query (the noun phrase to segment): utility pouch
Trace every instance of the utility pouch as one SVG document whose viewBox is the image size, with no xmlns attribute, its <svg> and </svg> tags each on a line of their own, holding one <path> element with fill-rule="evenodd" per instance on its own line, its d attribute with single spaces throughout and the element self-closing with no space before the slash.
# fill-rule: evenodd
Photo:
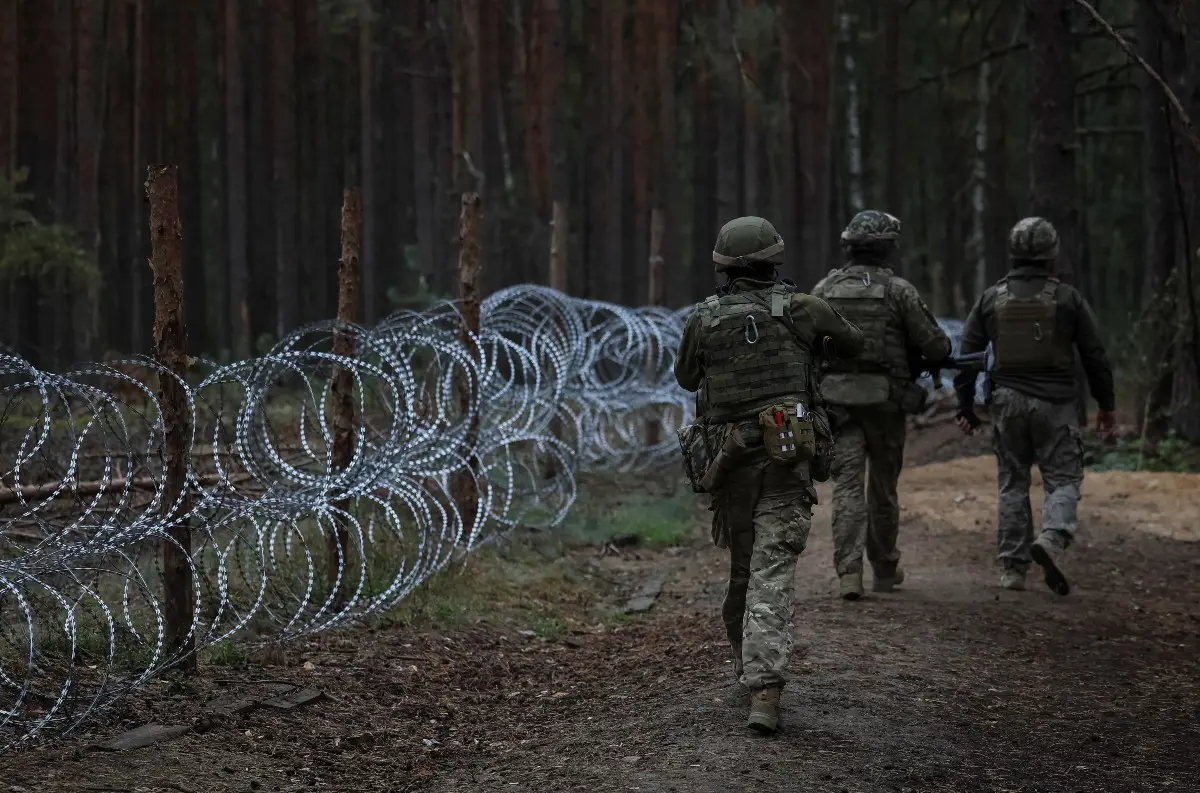
<svg viewBox="0 0 1200 793">
<path fill-rule="evenodd" d="M 813 481 L 826 482 L 831 474 L 834 440 L 834 436 L 825 410 L 817 409 L 810 412 L 812 419 L 816 444 L 815 454 L 810 463 L 810 475 Z"/>
<path fill-rule="evenodd" d="M 706 440 L 705 426 L 700 422 L 695 422 L 678 429 L 677 434 L 682 453 L 684 471 L 693 492 L 700 493 L 706 492 L 700 484 L 710 466 L 711 459 Z"/>
<path fill-rule="evenodd" d="M 916 382 L 905 381 L 894 386 L 892 400 L 904 413 L 912 415 L 921 413 L 925 408 L 928 402 L 928 392 Z"/>
<path fill-rule="evenodd" d="M 759 412 L 759 422 L 763 435 L 763 441 L 768 459 L 777 463 L 792 465 L 812 459 L 816 451 L 816 441 L 812 418 L 802 406 L 794 403 L 780 403 Z"/>
<path fill-rule="evenodd" d="M 714 493 L 718 490 L 728 471 L 736 467 L 746 452 L 747 446 L 742 434 L 738 429 L 727 427 L 721 447 L 709 465 L 701 480 L 697 483 L 701 492 Z"/>
</svg>

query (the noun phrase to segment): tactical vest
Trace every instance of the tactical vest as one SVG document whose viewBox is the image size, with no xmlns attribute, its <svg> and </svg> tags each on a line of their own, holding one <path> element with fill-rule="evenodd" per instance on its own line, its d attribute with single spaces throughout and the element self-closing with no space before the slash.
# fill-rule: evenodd
<svg viewBox="0 0 1200 793">
<path fill-rule="evenodd" d="M 861 353 L 853 359 L 837 359 L 829 361 L 824 367 L 826 371 L 883 374 L 902 380 L 910 379 L 910 374 L 903 329 L 897 321 L 887 299 L 887 291 L 891 276 L 883 271 L 852 271 L 844 270 L 830 275 L 820 296 L 848 320 L 859 328 L 863 335 L 863 348 Z"/>
<path fill-rule="evenodd" d="M 747 417 L 776 400 L 790 398 L 808 405 L 812 378 L 812 352 L 794 333 L 787 313 L 791 295 L 782 284 L 769 289 L 708 297 L 700 307 L 704 334 L 701 345 L 704 358 L 706 403 L 705 418 L 724 420 Z"/>
<path fill-rule="evenodd" d="M 1030 298 L 1019 298 L 1012 294 L 1006 279 L 999 283 L 994 309 L 996 324 L 996 337 L 993 342 L 994 354 L 994 372 L 1017 370 L 1071 369 L 1074 364 L 1073 340 L 1061 334 L 1057 325 L 1057 288 L 1060 282 L 1057 278 L 1049 277 L 1040 292 Z"/>
</svg>

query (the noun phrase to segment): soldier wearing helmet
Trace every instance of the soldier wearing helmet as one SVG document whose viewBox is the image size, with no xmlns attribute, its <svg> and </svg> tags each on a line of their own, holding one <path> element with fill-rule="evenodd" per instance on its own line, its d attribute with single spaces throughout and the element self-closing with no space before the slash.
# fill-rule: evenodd
<svg viewBox="0 0 1200 793">
<path fill-rule="evenodd" d="M 855 601 L 863 595 L 863 551 L 873 567 L 873 591 L 889 592 L 904 579 L 897 543 L 899 527 L 898 481 L 903 462 L 907 415 L 922 410 L 927 394 L 916 382 L 918 361 L 941 362 L 951 354 L 951 343 L 913 285 L 895 274 L 887 266 L 897 247 L 901 229 L 899 220 L 887 213 L 870 210 L 857 213 L 840 236 L 847 261 L 817 284 L 812 293 L 823 298 L 864 332 L 864 350 L 855 360 L 830 360 L 823 363 L 821 389 L 836 435 L 832 465 L 834 484 L 832 518 L 835 563 L 841 597 Z"/>
<path fill-rule="evenodd" d="M 752 694 L 748 727 L 766 734 L 778 729 L 780 697 L 792 644 L 793 583 L 796 561 L 807 541 L 816 494 L 812 486 L 813 470 L 819 465 L 817 447 L 830 434 L 815 393 L 815 366 L 820 355 L 854 356 L 861 350 L 862 334 L 824 301 L 777 280 L 775 270 L 785 250 L 784 241 L 768 221 L 754 216 L 732 220 L 721 229 L 712 255 L 716 271 L 728 279 L 718 293 L 701 302 L 687 320 L 675 365 L 675 376 L 684 390 L 704 392 L 698 423 L 703 429 L 705 447 L 720 450 L 722 477 L 703 486 L 712 496 L 714 542 L 730 551 L 731 571 L 723 612 L 737 676 Z"/>
<path fill-rule="evenodd" d="M 1046 583 L 1056 594 L 1067 595 L 1070 587 L 1062 566 L 1064 552 L 1072 541 L 1077 525 L 1077 507 L 1083 475 L 1083 458 L 1075 368 L 1076 352 L 1081 358 L 1092 394 L 1099 404 L 1098 426 L 1105 431 L 1113 429 L 1114 391 L 1112 371 L 1090 306 L 1077 290 L 1054 277 L 1052 266 L 1059 249 L 1059 237 L 1051 222 L 1034 216 L 1018 222 L 1009 234 L 1010 272 L 981 296 L 964 323 L 961 353 L 984 351 L 991 343 L 994 429 L 993 445 L 997 456 L 999 485 L 997 538 L 1000 562 L 1004 565 L 1001 587 L 1023 591 L 1026 572 L 1032 561 L 1042 566 Z M 976 374 L 964 371 L 954 380 L 959 402 L 958 425 L 968 435 L 980 424 L 974 408 Z M 1034 539 L 1029 497 L 1032 463 L 1038 462 L 1045 492 L 1041 533 Z"/>
</svg>

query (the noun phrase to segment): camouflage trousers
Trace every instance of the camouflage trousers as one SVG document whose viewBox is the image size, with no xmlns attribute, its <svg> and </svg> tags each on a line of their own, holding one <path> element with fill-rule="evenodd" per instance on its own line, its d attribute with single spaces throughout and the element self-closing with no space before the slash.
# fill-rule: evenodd
<svg viewBox="0 0 1200 793">
<path fill-rule="evenodd" d="M 993 397 L 995 417 L 993 444 L 998 466 L 998 512 L 997 535 L 999 558 L 1005 566 L 1023 570 L 1031 564 L 1030 550 L 1034 535 L 1029 493 L 1031 484 L 1031 467 L 1036 461 L 1042 476 L 1045 496 L 1042 514 L 1042 530 L 1062 532 L 1062 541 L 1069 543 L 1077 528 L 1077 508 L 1083 477 L 1083 449 L 1077 402 L 1053 403 L 1031 397 L 1007 388 L 998 388 Z"/>
<path fill-rule="evenodd" d="M 835 568 L 839 576 L 862 572 L 864 546 L 868 560 L 877 568 L 894 566 L 901 556 L 897 548 L 899 520 L 898 480 L 902 469 L 907 426 L 905 414 L 899 411 L 842 408 L 833 451 L 832 471 L 833 489 L 832 524 Z"/>
<path fill-rule="evenodd" d="M 742 660 L 741 682 L 750 689 L 783 684 L 793 645 L 794 575 L 798 556 L 804 551 L 810 530 L 815 493 L 810 483 L 785 466 L 763 462 L 732 472 L 713 499 L 714 521 L 723 524 L 730 554 L 730 578 L 721 614 L 734 655 Z"/>
</svg>

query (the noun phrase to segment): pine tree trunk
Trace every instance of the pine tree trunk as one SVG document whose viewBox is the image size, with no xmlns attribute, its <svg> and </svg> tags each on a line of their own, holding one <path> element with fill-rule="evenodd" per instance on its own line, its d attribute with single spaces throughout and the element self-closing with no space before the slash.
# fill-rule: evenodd
<svg viewBox="0 0 1200 793">
<path fill-rule="evenodd" d="M 807 3 L 803 13 L 792 6 L 786 6 L 789 32 L 794 34 L 795 50 L 789 77 L 797 161 L 798 214 L 795 223 L 799 233 L 794 242 L 788 241 L 800 255 L 791 257 L 791 270 L 800 284 L 811 287 L 828 268 L 832 258 L 831 221 L 832 189 L 830 164 L 832 152 L 834 98 L 833 81 L 837 37 L 834 0 L 814 0 Z"/>
<path fill-rule="evenodd" d="M 551 238 L 549 272 L 551 285 L 564 292 L 569 292 L 570 272 L 567 259 L 569 244 L 569 183 L 570 169 L 566 116 L 565 77 L 567 28 L 564 18 L 565 11 L 562 0 L 541 0 L 543 76 L 541 83 L 543 122 L 547 147 L 545 161 L 549 169 L 547 183 L 550 199 Z"/>
<path fill-rule="evenodd" d="M 694 82 L 692 88 L 691 193 L 691 235 L 688 260 L 689 300 L 696 301 L 711 293 L 714 281 L 711 258 L 711 252 L 718 228 L 716 217 L 716 178 L 715 167 L 716 129 L 712 82 L 714 78 L 709 60 L 694 47 L 690 56 L 693 66 Z M 689 24 L 694 27 L 712 16 L 714 0 L 699 0 L 692 4 Z"/>
<path fill-rule="evenodd" d="M 6 176 L 17 167 L 17 140 L 20 37 L 18 33 L 19 18 L 18 11 L 19 0 L 0 0 L 0 175 Z"/>
<path fill-rule="evenodd" d="M 610 175 L 607 208 L 607 251 L 604 259 L 610 276 L 603 300 L 620 301 L 626 292 L 625 273 L 623 267 L 625 253 L 624 244 L 625 239 L 624 206 L 626 202 L 625 159 L 625 123 L 626 91 L 624 69 L 626 54 L 624 27 L 626 12 L 624 0 L 614 0 L 605 4 L 606 22 L 605 30 L 608 43 L 609 63 L 608 146 Z"/>
<path fill-rule="evenodd" d="M 0 179 L 8 179 L 17 166 L 17 135 L 19 88 L 19 26 L 18 0 L 0 0 Z M 10 280 L 3 287 L 7 307 L 4 342 L 15 348 L 19 348 L 21 304 L 21 290 L 18 282 Z"/>
<path fill-rule="evenodd" d="M 1029 146 L 1030 188 L 1029 204 L 1032 214 L 1046 218 L 1056 226 L 1060 240 L 1060 253 L 1057 264 L 1060 277 L 1070 284 L 1081 278 L 1078 271 L 1079 231 L 1078 193 L 1075 169 L 1076 138 L 1074 69 L 1072 59 L 1071 16 L 1072 0 L 1027 0 L 1026 23 L 1030 46 L 1032 82 L 1029 98 L 1030 128 Z"/>
<path fill-rule="evenodd" d="M 247 234 L 248 209 L 247 190 L 247 145 L 242 55 L 242 40 L 239 13 L 239 0 L 224 0 L 225 130 L 227 177 L 226 213 L 228 254 L 228 299 L 233 355 L 240 360 L 249 357 L 251 350 L 251 335 L 248 287 Z"/>
<path fill-rule="evenodd" d="M 1200 187 L 1200 156 L 1186 139 L 1181 120 L 1173 116 L 1170 120 L 1172 137 L 1175 143 L 1178 189 L 1183 193 L 1182 220 L 1183 273 L 1177 288 L 1186 303 L 1178 312 L 1180 324 L 1175 346 L 1171 428 L 1187 441 L 1200 442 L 1200 314 Z M 1192 120 L 1200 118 L 1200 10 L 1195 3 L 1172 0 L 1164 4 L 1165 17 L 1175 25 L 1182 23 L 1182 56 L 1175 90 Z"/>
<path fill-rule="evenodd" d="M 385 290 L 380 278 L 379 259 L 376 242 L 379 232 L 377 206 L 377 180 L 374 138 L 375 114 L 375 84 L 373 8 L 369 0 L 360 9 L 358 46 L 359 68 L 360 151 L 361 157 L 362 220 L 360 269 L 362 292 L 365 297 L 365 306 L 359 308 L 361 319 L 368 325 L 374 325 L 379 319 L 380 298 Z"/>
<path fill-rule="evenodd" d="M 275 281 L 277 305 L 275 330 L 278 339 L 296 327 L 298 314 L 296 194 L 296 127 L 294 74 L 295 64 L 294 50 L 295 34 L 290 0 L 270 0 L 271 23 L 269 31 L 271 59 L 270 86 L 273 111 L 272 169 L 273 201 L 275 205 Z"/>
<path fill-rule="evenodd" d="M 1155 442 L 1166 435 L 1170 419 L 1169 411 L 1173 387 L 1172 349 L 1176 332 L 1178 282 L 1172 283 L 1178 263 L 1180 210 L 1173 176 L 1169 108 L 1165 95 L 1156 82 L 1143 73 L 1140 78 L 1142 120 L 1145 130 L 1145 143 L 1142 150 L 1145 238 L 1145 268 L 1142 292 L 1142 317 L 1146 334 L 1145 345 L 1147 370 L 1139 386 L 1137 415 L 1145 437 Z M 1183 45 L 1172 33 L 1158 5 L 1150 2 L 1139 5 L 1137 21 L 1139 45 L 1143 59 L 1170 83 L 1178 84 Z"/>
</svg>

